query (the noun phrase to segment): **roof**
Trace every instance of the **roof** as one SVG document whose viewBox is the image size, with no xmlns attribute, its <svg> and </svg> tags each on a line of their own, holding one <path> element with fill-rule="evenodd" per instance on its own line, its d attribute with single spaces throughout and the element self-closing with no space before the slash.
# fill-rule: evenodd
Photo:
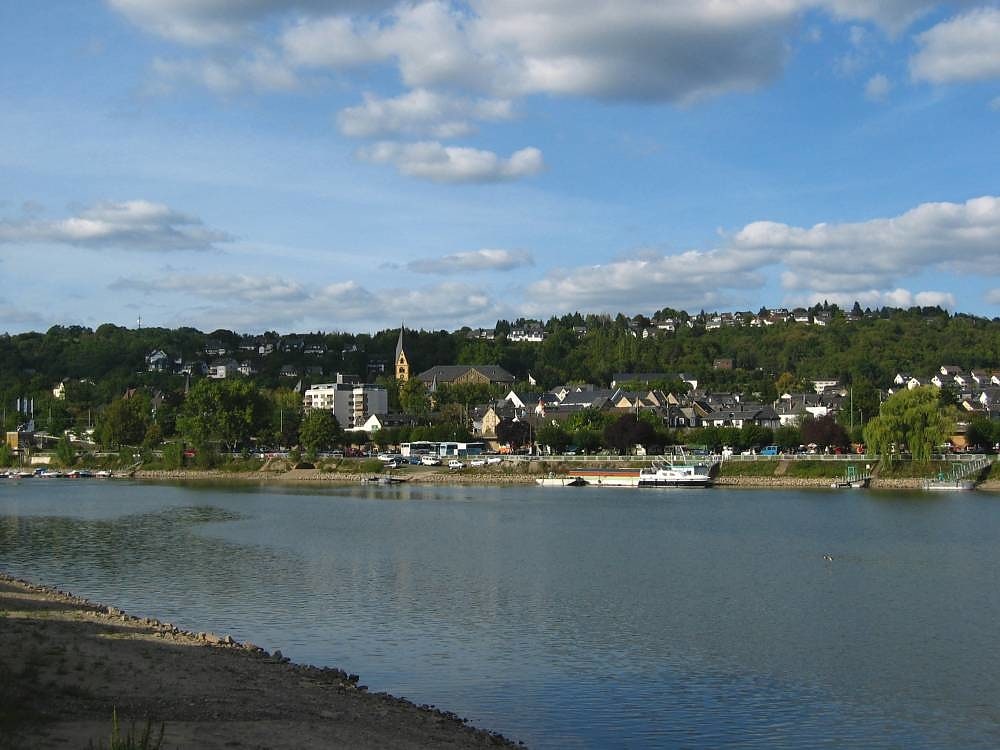
<svg viewBox="0 0 1000 750">
<path fill-rule="evenodd" d="M 513 375 L 499 365 L 437 365 L 421 373 L 417 376 L 420 380 L 426 382 L 449 383 L 454 381 L 471 371 L 476 371 L 491 382 L 512 383 L 515 379 Z"/>
</svg>

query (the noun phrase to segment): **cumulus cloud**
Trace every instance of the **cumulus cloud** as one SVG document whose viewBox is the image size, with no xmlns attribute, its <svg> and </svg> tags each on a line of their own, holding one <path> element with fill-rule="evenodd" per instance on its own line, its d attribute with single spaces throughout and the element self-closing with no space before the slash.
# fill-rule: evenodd
<svg viewBox="0 0 1000 750">
<path fill-rule="evenodd" d="M 535 264 L 532 255 L 529 251 L 496 249 L 481 249 L 476 251 L 462 252 L 436 258 L 426 258 L 410 261 L 404 266 L 407 270 L 418 273 L 447 275 L 448 274 L 465 274 L 480 271 L 508 271 Z"/>
<path fill-rule="evenodd" d="M 335 13 L 379 10 L 392 4 L 391 0 L 280 0 L 107 0 L 110 6 L 123 14 L 132 22 L 150 32 L 181 43 L 204 45 L 236 40 L 250 32 L 254 25 L 270 16 L 294 12 L 316 12 Z"/>
<path fill-rule="evenodd" d="M 638 306 L 662 306 L 668 299 L 672 305 L 694 308 L 717 303 L 724 289 L 756 289 L 764 286 L 765 278 L 761 271 L 774 261 L 769 251 L 732 249 L 706 251 L 693 250 L 674 255 L 642 256 L 574 269 L 555 269 L 545 278 L 528 286 L 527 295 L 530 311 L 541 314 L 554 310 L 593 309 L 610 310 L 634 309 Z"/>
<path fill-rule="evenodd" d="M 985 196 L 960 203 L 925 203 L 898 216 L 855 223 L 821 224 L 806 228 L 766 221 L 752 222 L 732 237 L 733 248 L 765 250 L 779 255 L 790 272 L 786 285 L 819 289 L 845 287 L 856 277 L 866 285 L 887 287 L 899 276 L 928 268 L 942 268 L 957 272 L 1000 271 L 1000 197 Z M 860 259 L 854 268 L 845 268 L 845 258 Z"/>
<path fill-rule="evenodd" d="M 891 84 L 888 79 L 884 74 L 877 74 L 869 78 L 865 86 L 865 97 L 871 101 L 880 103 L 885 101 L 891 89 Z"/>
<path fill-rule="evenodd" d="M 496 319 L 500 305 L 491 295 L 476 286 L 459 283 L 446 283 L 422 287 L 392 288 L 371 290 L 353 280 L 307 284 L 273 275 L 215 275 L 199 278 L 184 274 L 173 274 L 162 277 L 146 279 L 118 279 L 108 287 L 119 293 L 137 292 L 147 297 L 158 294 L 174 297 L 181 292 L 191 303 L 184 305 L 184 319 L 177 324 L 257 330 L 278 327 L 323 327 L 361 323 L 367 326 L 395 325 L 401 317 L 417 325 L 451 327 L 458 320 Z"/>
<path fill-rule="evenodd" d="M 533 313 L 579 309 L 634 309 L 638 306 L 659 307 L 665 304 L 695 308 L 715 304 L 720 297 L 763 287 L 767 278 L 776 278 L 793 299 L 813 302 L 821 299 L 851 303 L 855 298 L 871 304 L 955 306 L 951 293 L 931 290 L 912 292 L 901 287 L 900 281 L 929 270 L 965 274 L 1000 273 L 1000 197 L 986 196 L 959 203 L 926 203 L 895 217 L 858 222 L 797 227 L 770 221 L 752 222 L 727 238 L 725 246 L 707 251 L 693 250 L 677 254 L 647 254 L 587 267 L 557 269 L 527 288 L 527 299 Z"/>
<path fill-rule="evenodd" d="M 206 227 L 200 219 L 174 210 L 165 205 L 142 200 L 101 203 L 82 211 L 76 216 L 58 220 L 25 219 L 12 221 L 0 221 L 0 243 L 15 244 L 54 243 L 93 248 L 113 248 L 162 251 L 169 250 L 204 250 L 213 248 L 219 243 L 232 241 L 232 235 Z"/>
<path fill-rule="evenodd" d="M 516 151 L 510 157 L 505 159 L 490 151 L 465 147 L 445 146 L 438 142 L 399 143 L 395 142 L 381 142 L 359 150 L 360 157 L 375 163 L 394 165 L 401 174 L 442 183 L 475 183 L 509 181 L 538 174 L 544 167 L 541 150 L 531 147 Z"/>
<path fill-rule="evenodd" d="M 473 120 L 494 121 L 510 119 L 514 114 L 510 100 L 490 99 L 472 99 L 453 97 L 423 89 L 416 89 L 398 97 L 385 99 L 369 93 L 364 95 L 364 104 L 342 110 L 338 116 L 338 124 L 342 133 L 351 137 L 430 136 L 436 138 L 453 138 L 467 135 L 474 131 Z"/>
<path fill-rule="evenodd" d="M 544 93 L 614 99 L 688 102 L 727 92 L 753 90 L 777 78 L 788 57 L 788 39 L 807 11 L 819 7 L 844 20 L 871 21 L 897 32 L 940 4 L 937 0 L 725 0 L 700 3 L 687 0 L 575 0 L 417 0 L 398 4 L 389 0 L 107 0 L 112 6 L 142 28 L 181 43 L 224 45 L 245 39 L 255 28 L 259 40 L 272 31 L 259 22 L 274 17 L 285 23 L 274 42 L 277 53 L 288 66 L 346 68 L 377 64 L 395 64 L 405 85 L 414 89 L 456 87 L 502 97 Z M 215 65 L 204 64 L 188 73 L 191 80 L 214 81 L 223 77 Z M 288 74 L 272 64 L 257 76 Z M 232 74 L 239 80 L 247 78 L 246 70 Z"/>
<path fill-rule="evenodd" d="M 1000 77 L 1000 8 L 983 6 L 936 25 L 916 37 L 919 50 L 910 60 L 910 69 L 913 79 L 935 83 L 945 83 L 981 80 Z"/>
</svg>

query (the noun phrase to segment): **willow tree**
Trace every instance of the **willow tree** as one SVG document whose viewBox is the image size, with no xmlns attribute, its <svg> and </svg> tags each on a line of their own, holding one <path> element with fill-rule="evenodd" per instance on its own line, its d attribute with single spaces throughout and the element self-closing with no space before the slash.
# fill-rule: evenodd
<svg viewBox="0 0 1000 750">
<path fill-rule="evenodd" d="M 889 463 L 894 445 L 907 445 L 914 461 L 925 462 L 929 460 L 935 446 L 944 442 L 953 430 L 954 422 L 947 409 L 942 408 L 936 388 L 932 386 L 923 386 L 910 390 L 903 390 L 894 394 L 882 404 L 879 415 L 868 422 L 864 429 L 864 436 L 866 444 L 880 454 L 883 463 Z"/>
</svg>

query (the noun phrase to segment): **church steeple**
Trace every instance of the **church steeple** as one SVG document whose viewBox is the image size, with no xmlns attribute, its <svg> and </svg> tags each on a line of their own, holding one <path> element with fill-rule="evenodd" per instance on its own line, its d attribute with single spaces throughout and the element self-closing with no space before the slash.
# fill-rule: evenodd
<svg viewBox="0 0 1000 750">
<path fill-rule="evenodd" d="M 403 334 L 404 328 L 402 322 L 400 330 L 395 352 L 394 366 L 396 379 L 400 381 L 407 381 L 410 377 L 410 366 L 403 347 Z"/>
</svg>

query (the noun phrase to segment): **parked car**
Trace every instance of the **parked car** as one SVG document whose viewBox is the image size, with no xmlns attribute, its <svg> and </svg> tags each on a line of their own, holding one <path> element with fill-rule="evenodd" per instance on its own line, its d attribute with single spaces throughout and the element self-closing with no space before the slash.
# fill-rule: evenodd
<svg viewBox="0 0 1000 750">
<path fill-rule="evenodd" d="M 463 462 L 456 459 L 454 459 L 448 462 L 448 468 L 452 470 L 463 469 L 465 468 L 465 464 Z"/>
<path fill-rule="evenodd" d="M 421 465 L 422 461 L 420 456 L 410 456 L 408 461 L 410 465 Z"/>
<path fill-rule="evenodd" d="M 403 459 L 399 458 L 394 458 L 384 463 L 386 468 L 398 468 L 404 465 Z"/>
<path fill-rule="evenodd" d="M 486 463 L 489 465 L 494 465 L 502 463 L 503 459 L 498 456 L 493 456 L 486 459 Z"/>
<path fill-rule="evenodd" d="M 486 465 L 486 459 L 473 459 L 468 463 L 472 467 L 481 467 Z"/>
<path fill-rule="evenodd" d="M 420 460 L 422 465 L 429 466 L 436 466 L 441 465 L 441 461 L 438 457 L 427 455 L 423 455 Z"/>
</svg>

